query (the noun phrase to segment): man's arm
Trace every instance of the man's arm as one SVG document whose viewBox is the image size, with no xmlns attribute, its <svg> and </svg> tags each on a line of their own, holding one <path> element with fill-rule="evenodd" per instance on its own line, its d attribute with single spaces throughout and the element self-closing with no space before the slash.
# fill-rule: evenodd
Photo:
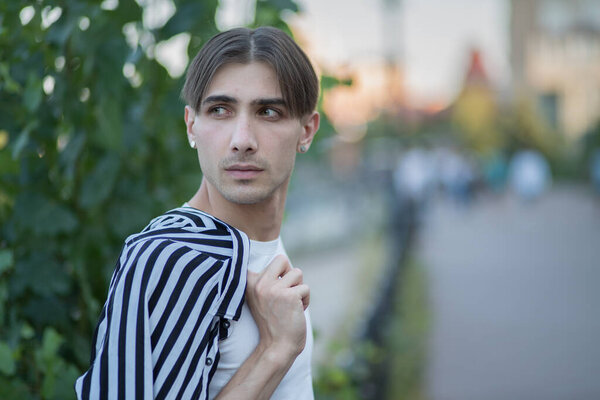
<svg viewBox="0 0 600 400">
<path fill-rule="evenodd" d="M 302 274 L 300 270 L 291 267 L 286 257 L 278 256 L 259 275 L 248 270 L 246 297 L 248 304 L 259 330 L 260 340 L 258 345 L 219 394 L 216 399 L 220 400 L 233 399 L 269 399 L 297 357 L 304 348 L 306 340 L 306 322 L 304 312 L 309 303 L 309 287 L 302 282 Z"/>
</svg>

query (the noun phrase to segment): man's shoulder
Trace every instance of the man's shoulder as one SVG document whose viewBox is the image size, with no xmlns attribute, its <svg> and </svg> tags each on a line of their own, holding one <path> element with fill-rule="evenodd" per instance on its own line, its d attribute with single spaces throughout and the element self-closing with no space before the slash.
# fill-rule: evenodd
<svg viewBox="0 0 600 400">
<path fill-rule="evenodd" d="M 143 230 L 128 237 L 125 241 L 128 245 L 138 241 L 151 239 L 156 240 L 171 238 L 175 235 L 180 234 L 186 235 L 193 234 L 200 234 L 215 237 L 223 236 L 221 237 L 231 236 L 230 229 L 225 223 L 210 215 L 202 211 L 189 207 L 185 206 L 170 210 L 159 216 L 152 219 L 149 223 Z"/>
<path fill-rule="evenodd" d="M 215 315 L 236 319 L 240 316 L 244 295 L 248 259 L 249 241 L 245 234 L 214 217 L 202 211 L 189 207 L 181 207 L 169 211 L 151 221 L 142 231 L 127 238 L 120 260 L 120 265 L 140 271 L 139 276 L 151 275 L 155 278 L 149 278 L 150 291 L 154 293 L 154 287 L 162 287 L 159 279 L 168 279 L 172 275 L 181 276 L 192 271 L 202 271 L 202 279 L 215 277 L 219 283 L 219 296 L 215 304 Z"/>
<path fill-rule="evenodd" d="M 248 248 L 248 241 L 245 234 L 213 216 L 200 210 L 187 206 L 183 206 L 169 211 L 151 220 L 149 224 L 140 232 L 129 236 L 125 241 L 125 247 L 130 248 L 137 245 L 161 242 L 168 242 L 179 247 L 186 247 L 192 250 L 220 259 L 225 259 L 235 257 Z"/>
<path fill-rule="evenodd" d="M 183 206 L 170 210 L 155 218 L 142 230 L 141 234 L 163 229 L 178 229 L 194 231 L 214 231 L 215 235 L 219 233 L 224 234 L 229 231 L 229 226 L 215 217 L 200 210 L 187 206 Z"/>
</svg>

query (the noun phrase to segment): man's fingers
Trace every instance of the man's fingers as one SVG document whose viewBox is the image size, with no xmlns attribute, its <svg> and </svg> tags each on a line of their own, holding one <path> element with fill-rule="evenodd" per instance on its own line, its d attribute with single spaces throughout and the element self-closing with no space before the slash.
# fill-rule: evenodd
<svg viewBox="0 0 600 400">
<path fill-rule="evenodd" d="M 309 306 L 310 300 L 310 291 L 309 287 L 305 284 L 301 284 L 296 286 L 295 285 L 292 289 L 291 287 L 290 290 L 294 290 L 302 300 L 304 311 Z"/>
<path fill-rule="evenodd" d="M 264 271 L 264 274 L 276 279 L 286 274 L 291 268 L 289 261 L 284 255 L 277 255 L 266 268 Z"/>
<path fill-rule="evenodd" d="M 299 285 L 303 283 L 303 275 L 301 270 L 297 268 L 292 268 L 287 272 L 286 272 L 278 282 L 286 287 L 291 287 Z"/>
</svg>

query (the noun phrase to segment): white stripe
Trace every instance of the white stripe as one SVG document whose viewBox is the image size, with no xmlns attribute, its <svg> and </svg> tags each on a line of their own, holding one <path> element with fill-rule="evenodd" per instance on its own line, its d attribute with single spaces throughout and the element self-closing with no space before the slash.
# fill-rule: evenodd
<svg viewBox="0 0 600 400">
<path fill-rule="evenodd" d="M 159 356 L 163 351 L 165 345 L 168 338 L 182 314 L 185 304 L 188 300 L 194 287 L 202 275 L 204 275 L 208 269 L 214 263 L 214 259 L 209 258 L 197 267 L 190 275 L 180 294 L 179 298 L 174 306 L 171 310 L 163 331 L 153 351 L 153 360 L 157 360 Z M 220 277 L 219 274 L 214 274 L 207 282 L 199 295 L 190 315 L 195 315 L 194 312 L 198 314 L 207 296 L 216 284 L 217 285 Z M 217 298 L 215 298 L 215 302 L 211 305 L 210 310 L 214 310 Z M 181 331 L 176 343 L 180 342 L 182 335 Z M 189 323 L 192 318 L 188 318 L 186 325 Z M 165 370 L 164 364 L 161 373 Z M 178 349 L 177 345 L 173 348 Z M 194 319 L 193 323 L 197 322 Z M 171 296 L 175 294 L 171 293 Z"/>
<path fill-rule="evenodd" d="M 134 269 L 131 289 L 129 295 L 126 324 L 125 349 L 125 398 L 132 399 L 136 397 L 135 388 L 135 382 L 136 368 L 147 368 L 146 365 L 136 365 L 136 349 L 138 301 L 140 296 L 142 279 L 146 264 L 152 253 L 162 242 L 153 243 L 141 254 L 137 264 L 130 266 Z"/>
<path fill-rule="evenodd" d="M 171 351 L 168 355 L 156 379 L 155 388 L 160 388 L 164 383 L 181 353 L 181 351 L 190 337 L 194 337 L 193 341 L 182 367 L 175 382 L 180 381 L 184 378 L 187 371 L 185 367 L 189 365 L 191 355 L 196 351 L 202 338 L 209 328 L 213 318 L 211 314 L 204 315 L 201 321 L 198 331 L 195 334 L 193 330 L 200 316 L 200 312 L 204 305 L 204 300 L 215 285 L 216 282 L 212 282 L 204 287 L 183 327 L 178 335 L 173 347 L 175 351 Z M 162 343 L 156 347 L 164 347 L 164 342 L 173 330 L 167 331 L 166 329 L 161 339 Z M 166 325 L 174 329 L 174 323 Z M 181 387 L 180 383 L 173 386 L 177 388 Z M 211 281 L 215 281 L 214 277 Z M 218 303 L 214 302 L 213 305 Z"/>
<path fill-rule="evenodd" d="M 184 383 L 185 376 L 186 376 L 192 360 L 200 345 L 205 332 L 208 331 L 212 324 L 213 316 L 207 315 L 202 321 L 196 335 L 195 333 L 190 349 L 185 358 L 185 360 L 176 378 L 173 383 L 172 390 L 173 398 L 177 394 L 180 388 L 185 384 L 189 386 L 195 387 L 198 385 L 198 381 L 194 379 L 195 377 L 195 373 L 190 381 Z M 191 330 L 196 321 L 191 321 L 194 323 L 178 338 L 184 343 L 187 341 L 192 334 Z M 207 352 L 203 350 L 197 365 L 200 370 L 207 369 L 205 363 Z M 172 362 L 174 362 L 178 359 L 174 357 Z M 205 348 L 208 348 L 209 343 L 207 343 Z M 181 354 L 177 354 L 178 357 Z"/>
<path fill-rule="evenodd" d="M 208 353 L 206 350 L 201 356 L 198 362 L 198 368 L 195 369 L 194 373 L 189 382 L 182 396 L 182 399 L 192 399 L 192 396 L 197 386 L 202 375 L 206 375 L 203 381 L 202 386 L 202 392 L 200 393 L 205 393 L 207 389 L 208 375 L 211 367 L 207 367 L 205 364 Z M 218 334 L 214 339 L 212 345 L 215 350 L 218 345 Z M 208 343 L 207 346 L 208 349 Z"/>
<path fill-rule="evenodd" d="M 167 272 L 164 271 L 164 262 L 161 260 L 163 268 L 156 268 L 152 278 L 154 282 L 153 287 L 158 283 L 164 273 L 168 273 L 169 276 L 160 296 L 157 301 L 150 317 L 150 322 L 152 327 L 156 327 L 165 310 L 169 299 L 174 293 L 176 285 L 182 274 L 184 269 L 193 259 L 199 255 L 197 252 L 189 251 L 181 256 L 173 265 L 171 271 Z M 156 278 L 153 277 L 156 273 Z"/>
</svg>

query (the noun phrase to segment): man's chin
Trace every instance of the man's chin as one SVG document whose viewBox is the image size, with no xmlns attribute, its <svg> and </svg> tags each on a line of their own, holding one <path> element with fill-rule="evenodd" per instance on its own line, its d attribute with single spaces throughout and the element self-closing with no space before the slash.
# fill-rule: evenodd
<svg viewBox="0 0 600 400">
<path fill-rule="evenodd" d="M 221 193 L 225 199 L 232 203 L 243 205 L 252 205 L 261 203 L 268 199 L 269 194 L 263 192 L 259 190 L 240 190 L 238 191 L 230 191 L 232 192 Z"/>
</svg>

